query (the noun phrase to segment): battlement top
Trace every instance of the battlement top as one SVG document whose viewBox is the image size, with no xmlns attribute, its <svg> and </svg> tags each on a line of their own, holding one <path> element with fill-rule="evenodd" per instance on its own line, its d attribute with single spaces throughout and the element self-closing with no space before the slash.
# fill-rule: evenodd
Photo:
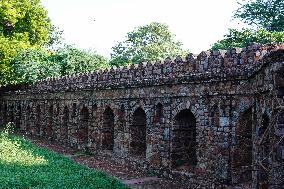
<svg viewBox="0 0 284 189">
<path fill-rule="evenodd" d="M 235 80 L 238 79 L 244 79 L 256 72 L 265 64 L 271 62 L 284 61 L 284 43 L 278 43 L 276 44 L 268 44 L 264 45 L 256 44 L 252 44 L 244 48 L 235 48 L 224 50 L 202 51 L 199 55 L 189 54 L 185 57 L 167 58 L 163 61 L 159 60 L 154 62 L 144 62 L 137 64 L 133 64 L 121 67 L 114 67 L 107 69 L 94 71 L 87 73 L 81 73 L 59 77 L 52 77 L 41 80 L 33 84 L 25 84 L 13 86 L 2 87 L 2 91 L 17 90 L 52 91 L 57 91 L 91 89 L 100 89 L 117 88 L 138 87 L 156 85 L 182 83 L 198 81 L 205 81 L 223 79 Z"/>
</svg>

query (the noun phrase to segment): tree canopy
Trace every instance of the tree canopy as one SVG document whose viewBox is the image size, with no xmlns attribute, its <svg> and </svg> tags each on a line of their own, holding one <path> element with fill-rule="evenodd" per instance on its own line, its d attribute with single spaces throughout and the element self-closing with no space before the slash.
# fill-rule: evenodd
<svg viewBox="0 0 284 189">
<path fill-rule="evenodd" d="M 242 4 L 240 3 L 241 5 L 239 9 L 237 9 L 234 15 L 234 18 L 238 18 L 247 23 L 251 25 L 257 26 L 259 28 L 263 28 L 269 31 L 284 31 L 284 4 L 283 0 L 249 0 Z"/>
<path fill-rule="evenodd" d="M 27 35 L 28 42 L 32 45 L 42 45 L 47 39 L 50 26 L 50 21 L 47 15 L 47 11 L 44 9 L 40 3 L 40 0 L 0 0 L 0 31 L 3 36 L 8 38 L 12 38 L 15 36 L 23 35 Z"/>
<path fill-rule="evenodd" d="M 67 46 L 58 49 L 52 52 L 42 48 L 32 48 L 19 50 L 14 58 L 11 60 L 12 76 L 8 82 L 12 84 L 23 83 L 32 83 L 44 78 L 58 76 L 68 75 L 76 73 L 92 71 L 101 68 L 109 67 L 107 61 L 104 57 L 99 55 L 94 52 L 90 51 L 89 52 L 77 49 L 71 46 Z"/>
<path fill-rule="evenodd" d="M 212 45 L 211 49 L 225 49 L 235 47 L 244 47 L 252 43 L 258 43 L 262 44 L 276 42 L 284 42 L 284 4 L 283 0 L 250 0 L 243 3 L 236 11 L 234 15 L 234 18 L 240 19 L 246 23 L 256 27 L 253 29 L 249 29 L 243 28 L 242 30 L 230 29 L 229 30 L 228 34 L 225 34 L 223 39 L 219 40 Z"/>
<path fill-rule="evenodd" d="M 151 61 L 159 59 L 163 59 L 170 56 L 182 55 L 186 53 L 182 48 L 182 43 L 176 40 L 175 39 L 175 35 L 170 32 L 169 27 L 165 24 L 154 22 L 147 25 L 138 27 L 132 31 L 127 33 L 126 40 L 121 42 L 118 42 L 112 49 L 110 64 L 117 66 L 129 64 L 134 63 L 138 63 L 144 61 Z"/>
<path fill-rule="evenodd" d="M 86 72 L 93 71 L 102 68 L 107 68 L 108 66 L 108 61 L 102 56 L 93 51 L 88 51 L 80 50 L 76 48 L 69 45 L 66 46 L 58 49 L 54 52 L 54 54 L 50 57 L 53 61 L 57 62 L 60 67 L 60 75 L 67 75 L 75 73 Z"/>
<path fill-rule="evenodd" d="M 251 43 L 258 43 L 263 44 L 275 42 L 283 42 L 284 40 L 284 32 L 271 32 L 264 29 L 255 30 L 249 29 L 235 30 L 237 29 L 229 29 L 229 33 L 223 36 L 225 38 L 218 41 L 212 45 L 211 49 L 226 49 L 236 47 L 244 47 L 250 44 Z"/>
<path fill-rule="evenodd" d="M 48 33 L 50 29 L 51 24 L 46 11 L 40 3 L 40 0 L 0 0 L 0 85 L 7 84 L 9 76 L 11 78 L 12 69 L 11 71 L 10 61 L 16 54 L 19 49 L 25 49 L 29 48 L 43 45 L 48 38 Z"/>
</svg>

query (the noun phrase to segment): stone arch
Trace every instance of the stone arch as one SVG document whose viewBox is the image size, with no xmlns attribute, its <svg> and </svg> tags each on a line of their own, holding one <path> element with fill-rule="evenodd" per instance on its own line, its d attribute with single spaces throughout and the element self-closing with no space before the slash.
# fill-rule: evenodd
<svg viewBox="0 0 284 189">
<path fill-rule="evenodd" d="M 284 110 L 281 110 L 281 111 L 278 116 L 277 123 L 277 129 L 280 133 L 282 131 L 283 133 L 284 127 Z M 276 134 L 278 135 L 277 132 Z"/>
<path fill-rule="evenodd" d="M 252 180 L 252 159 L 253 161 L 252 152 L 253 148 L 252 133 L 253 127 L 252 129 L 253 123 L 253 111 L 251 106 L 239 115 L 236 127 L 236 135 L 235 139 L 236 143 L 234 147 L 233 147 L 231 164 L 232 174 L 232 179 L 233 183 L 238 183 L 251 182 Z"/>
<path fill-rule="evenodd" d="M 194 115 L 190 109 L 183 109 L 175 116 L 173 121 L 174 121 L 172 130 L 171 147 L 171 160 L 172 168 L 179 168 L 180 166 L 185 167 L 189 167 L 196 166 L 197 164 L 196 145 L 197 147 L 196 138 L 196 119 Z"/>
<path fill-rule="evenodd" d="M 155 123 L 161 123 L 164 116 L 164 112 L 163 112 L 164 110 L 162 109 L 164 109 L 162 104 L 160 103 L 158 103 L 155 107 L 154 124 Z"/>
<path fill-rule="evenodd" d="M 15 121 L 15 125 L 16 129 L 21 129 L 21 125 L 22 115 L 22 109 L 21 104 L 20 102 L 17 106 L 17 119 Z"/>
<path fill-rule="evenodd" d="M 92 106 L 92 111 L 95 111 L 93 112 L 97 111 L 98 108 L 97 103 L 93 103 Z"/>
<path fill-rule="evenodd" d="M 125 111 L 125 106 L 122 104 L 119 109 L 118 112 L 118 122 L 117 127 L 118 131 L 124 131 L 126 123 L 125 113 L 126 109 Z"/>
<path fill-rule="evenodd" d="M 188 101 L 186 104 L 186 102 L 178 104 L 176 106 L 172 108 L 172 116 L 173 118 L 176 117 L 179 112 L 185 109 L 186 109 L 190 110 L 196 119 L 197 123 L 199 119 L 199 115 L 197 109 L 194 105 L 190 105 L 192 104 Z"/>
<path fill-rule="evenodd" d="M 235 111 L 236 113 L 234 117 L 232 118 L 235 118 L 231 121 L 238 122 L 238 120 L 241 114 L 242 116 L 243 112 L 244 112 L 252 107 L 252 99 L 248 98 L 246 99 L 244 99 L 238 102 L 238 105 L 237 103 Z"/>
<path fill-rule="evenodd" d="M 62 123 L 62 124 L 60 128 L 60 132 L 61 140 L 63 144 L 68 144 L 68 133 L 69 127 L 68 129 L 69 124 L 69 120 L 70 112 L 68 107 L 66 105 L 63 110 Z"/>
<path fill-rule="evenodd" d="M 130 109 L 129 113 L 129 117 L 132 118 L 133 117 L 136 110 L 140 108 L 143 110 L 146 115 L 147 118 L 147 112 L 145 108 L 145 106 L 143 102 L 138 102 L 140 103 L 135 103 L 135 105 Z"/>
<path fill-rule="evenodd" d="M 282 109 L 283 110 L 278 110 L 280 111 L 278 115 L 277 122 L 274 134 L 275 135 L 275 139 L 273 140 L 278 140 L 279 142 L 280 138 L 281 136 L 282 138 L 284 131 L 284 110 Z M 277 154 L 274 155 L 276 156 L 274 156 L 277 161 L 283 162 L 284 158 L 283 156 L 284 146 L 284 140 L 282 140 L 277 147 Z"/>
<path fill-rule="evenodd" d="M 1 100 L 0 102 L 0 128 L 4 126 L 4 118 L 3 114 L 4 110 L 3 102 Z"/>
<path fill-rule="evenodd" d="M 70 116 L 75 117 L 76 117 L 77 113 L 77 104 L 78 103 L 74 102 L 72 104 L 72 115 Z"/>
<path fill-rule="evenodd" d="M 8 109 L 7 104 L 5 101 L 3 104 L 3 111 L 2 109 L 3 113 L 2 112 L 3 120 L 3 127 L 6 123 L 7 125 L 7 113 Z"/>
<path fill-rule="evenodd" d="M 268 180 L 269 178 L 268 171 L 263 168 L 263 166 L 267 168 L 269 167 L 269 160 L 268 162 L 270 146 L 269 145 L 269 140 L 266 133 L 268 132 L 267 130 L 269 126 L 269 121 L 270 123 L 269 117 L 266 112 L 262 115 L 261 122 L 258 133 L 259 137 L 262 141 L 259 148 L 259 155 L 261 166 L 259 164 L 258 181 L 259 187 L 263 188 L 265 186 L 266 186 L 265 188 L 268 188 Z"/>
<path fill-rule="evenodd" d="M 53 139 L 54 122 L 54 109 L 53 105 L 50 105 L 48 108 L 47 123 L 47 124 L 44 130 L 44 136 L 49 139 Z"/>
<path fill-rule="evenodd" d="M 216 128 L 220 127 L 220 114 L 219 107 L 216 105 L 214 105 L 211 110 L 210 115 L 211 123 L 210 125 L 214 127 L 218 127 Z"/>
<path fill-rule="evenodd" d="M 260 136 L 264 136 L 263 135 L 267 129 L 269 125 L 270 120 L 268 114 L 266 113 L 265 112 L 262 116 L 261 121 L 260 128 L 259 126 L 259 131 L 258 135 Z"/>
<path fill-rule="evenodd" d="M 105 150 L 113 150 L 114 144 L 114 114 L 112 109 L 111 109 L 108 105 L 103 114 L 103 118 L 102 135 L 102 149 Z"/>
<path fill-rule="evenodd" d="M 41 125 L 42 119 L 42 113 L 40 105 L 38 104 L 36 107 L 36 114 L 35 127 L 33 135 L 34 134 L 39 136 L 40 134 L 40 132 L 42 124 Z"/>
<path fill-rule="evenodd" d="M 4 102 L 0 101 L 0 128 L 3 127 L 3 103 Z"/>
<path fill-rule="evenodd" d="M 79 125 L 77 134 L 78 144 L 83 147 L 87 147 L 86 146 L 88 142 L 88 129 L 90 116 L 89 109 L 85 106 L 81 109 L 80 114 L 80 123 Z"/>
<path fill-rule="evenodd" d="M 9 106 L 9 111 L 8 120 L 9 122 L 14 123 L 15 119 L 14 110 L 14 106 L 12 103 L 10 107 Z"/>
<path fill-rule="evenodd" d="M 25 119 L 26 123 L 25 125 L 26 127 L 26 133 L 30 133 L 31 126 L 30 122 L 32 113 L 32 109 L 31 109 L 30 105 L 27 105 L 26 110 L 26 121 Z"/>
<path fill-rule="evenodd" d="M 146 114 L 144 110 L 140 107 L 133 112 L 131 125 L 130 126 L 130 154 L 137 157 L 145 158 L 146 154 L 146 150 L 147 146 L 146 141 L 147 127 Z"/>
</svg>

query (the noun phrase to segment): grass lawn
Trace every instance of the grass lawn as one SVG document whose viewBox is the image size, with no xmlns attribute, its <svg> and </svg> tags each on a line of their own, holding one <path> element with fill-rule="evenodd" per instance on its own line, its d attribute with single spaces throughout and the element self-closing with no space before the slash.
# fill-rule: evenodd
<svg viewBox="0 0 284 189">
<path fill-rule="evenodd" d="M 71 160 L 59 154 L 50 151 L 46 149 L 37 147 L 27 140 L 20 137 L 11 135 L 4 131 L 0 133 L 0 188 L 18 188 L 22 189 L 31 188 L 41 188 L 39 189 L 47 188 L 54 189 L 52 188 L 61 189 L 65 188 L 72 189 L 96 188 L 103 189 L 123 189 L 127 187 L 117 180 L 99 171 L 94 170 L 75 163 Z"/>
</svg>

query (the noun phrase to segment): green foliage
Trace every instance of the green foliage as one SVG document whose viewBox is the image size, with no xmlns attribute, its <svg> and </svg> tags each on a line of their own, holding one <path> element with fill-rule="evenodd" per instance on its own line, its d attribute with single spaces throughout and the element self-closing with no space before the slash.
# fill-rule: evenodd
<svg viewBox="0 0 284 189">
<path fill-rule="evenodd" d="M 54 48 L 58 45 L 61 45 L 63 40 L 63 31 L 59 29 L 59 28 L 54 25 L 51 25 L 49 29 L 48 38 L 46 42 L 44 43 L 44 47 L 50 48 Z"/>
<path fill-rule="evenodd" d="M 1 131 L 0 136 L 0 178 L 1 188 L 42 188 L 40 189 L 49 188 L 83 188 L 118 189 L 128 188 L 115 179 L 106 175 L 105 173 L 88 168 L 75 163 L 68 158 L 50 151 L 44 148 L 35 147 L 32 143 L 20 137 L 13 136 Z"/>
<path fill-rule="evenodd" d="M 86 51 L 80 50 L 71 46 L 65 46 L 64 48 L 60 48 L 56 51 L 52 57 L 51 57 L 53 61 L 58 63 L 60 67 L 60 75 L 67 75 L 75 73 L 88 72 L 96 70 L 100 68 L 104 68 L 108 67 L 108 63 L 106 59 L 103 56 L 99 55 L 92 51 Z"/>
<path fill-rule="evenodd" d="M 284 4 L 283 0 L 249 0 L 242 4 L 240 8 L 236 11 L 234 16 L 235 18 L 239 18 L 246 23 L 250 24 L 251 25 L 256 25 L 257 27 L 264 28 L 269 31 L 284 31 Z"/>
<path fill-rule="evenodd" d="M 14 36 L 18 34 L 28 34 L 28 40 L 31 45 L 42 45 L 47 39 L 50 26 L 50 22 L 47 16 L 47 12 L 40 3 L 40 0 L 0 0 L 0 33 L 4 34 L 5 37 L 9 37 Z"/>
<path fill-rule="evenodd" d="M 240 31 L 233 29 L 229 29 L 229 33 L 224 36 L 224 39 L 218 41 L 212 45 L 211 49 L 226 49 L 236 47 L 244 47 L 250 44 L 251 43 L 258 43 L 263 44 L 275 42 L 283 42 L 284 40 L 284 32 L 271 32 L 264 29 L 260 29 L 255 31 L 250 29 L 244 29 Z"/>
<path fill-rule="evenodd" d="M 26 49 L 32 47 L 40 46 L 44 44 L 48 37 L 48 33 L 51 27 L 50 22 L 47 16 L 47 13 L 41 5 L 39 0 L 0 0 L 0 86 L 8 83 L 12 73 L 10 60 L 15 56 L 18 50 L 22 49 Z"/>
<path fill-rule="evenodd" d="M 0 86 L 8 83 L 8 80 L 11 76 L 11 72 L 10 59 L 16 55 L 17 51 L 17 49 L 25 49 L 29 47 L 30 47 L 28 40 L 28 36 L 24 34 L 19 34 L 12 37 L 4 37 L 3 34 L 0 33 Z"/>
<path fill-rule="evenodd" d="M 12 71 L 12 75 L 11 80 L 8 82 L 12 84 L 21 83 L 32 83 L 37 81 L 38 80 L 53 76 L 59 76 L 60 74 L 60 65 L 55 62 L 51 59 L 51 53 L 43 49 L 39 48 L 30 48 L 23 50 L 19 50 L 15 57 L 14 57 L 11 62 Z"/>
<path fill-rule="evenodd" d="M 110 64 L 117 66 L 146 61 L 153 61 L 159 59 L 163 59 L 170 56 L 184 55 L 186 52 L 181 48 L 182 44 L 174 39 L 175 36 L 169 31 L 169 27 L 167 25 L 155 22 L 148 25 L 141 26 L 132 31 L 127 33 L 126 40 L 122 42 L 117 43 L 112 49 L 111 58 Z"/>
<path fill-rule="evenodd" d="M 71 46 L 67 46 L 63 48 L 60 48 L 53 52 L 40 48 L 31 48 L 23 50 L 19 50 L 15 56 L 11 61 L 12 75 L 9 81 L 10 84 L 25 83 L 33 83 L 39 80 L 44 78 L 57 76 L 67 75 L 75 73 L 88 72 L 101 68 L 104 68 L 108 66 L 108 62 L 104 57 L 99 55 L 94 52 L 89 51 L 89 52 L 77 49 Z"/>
</svg>

